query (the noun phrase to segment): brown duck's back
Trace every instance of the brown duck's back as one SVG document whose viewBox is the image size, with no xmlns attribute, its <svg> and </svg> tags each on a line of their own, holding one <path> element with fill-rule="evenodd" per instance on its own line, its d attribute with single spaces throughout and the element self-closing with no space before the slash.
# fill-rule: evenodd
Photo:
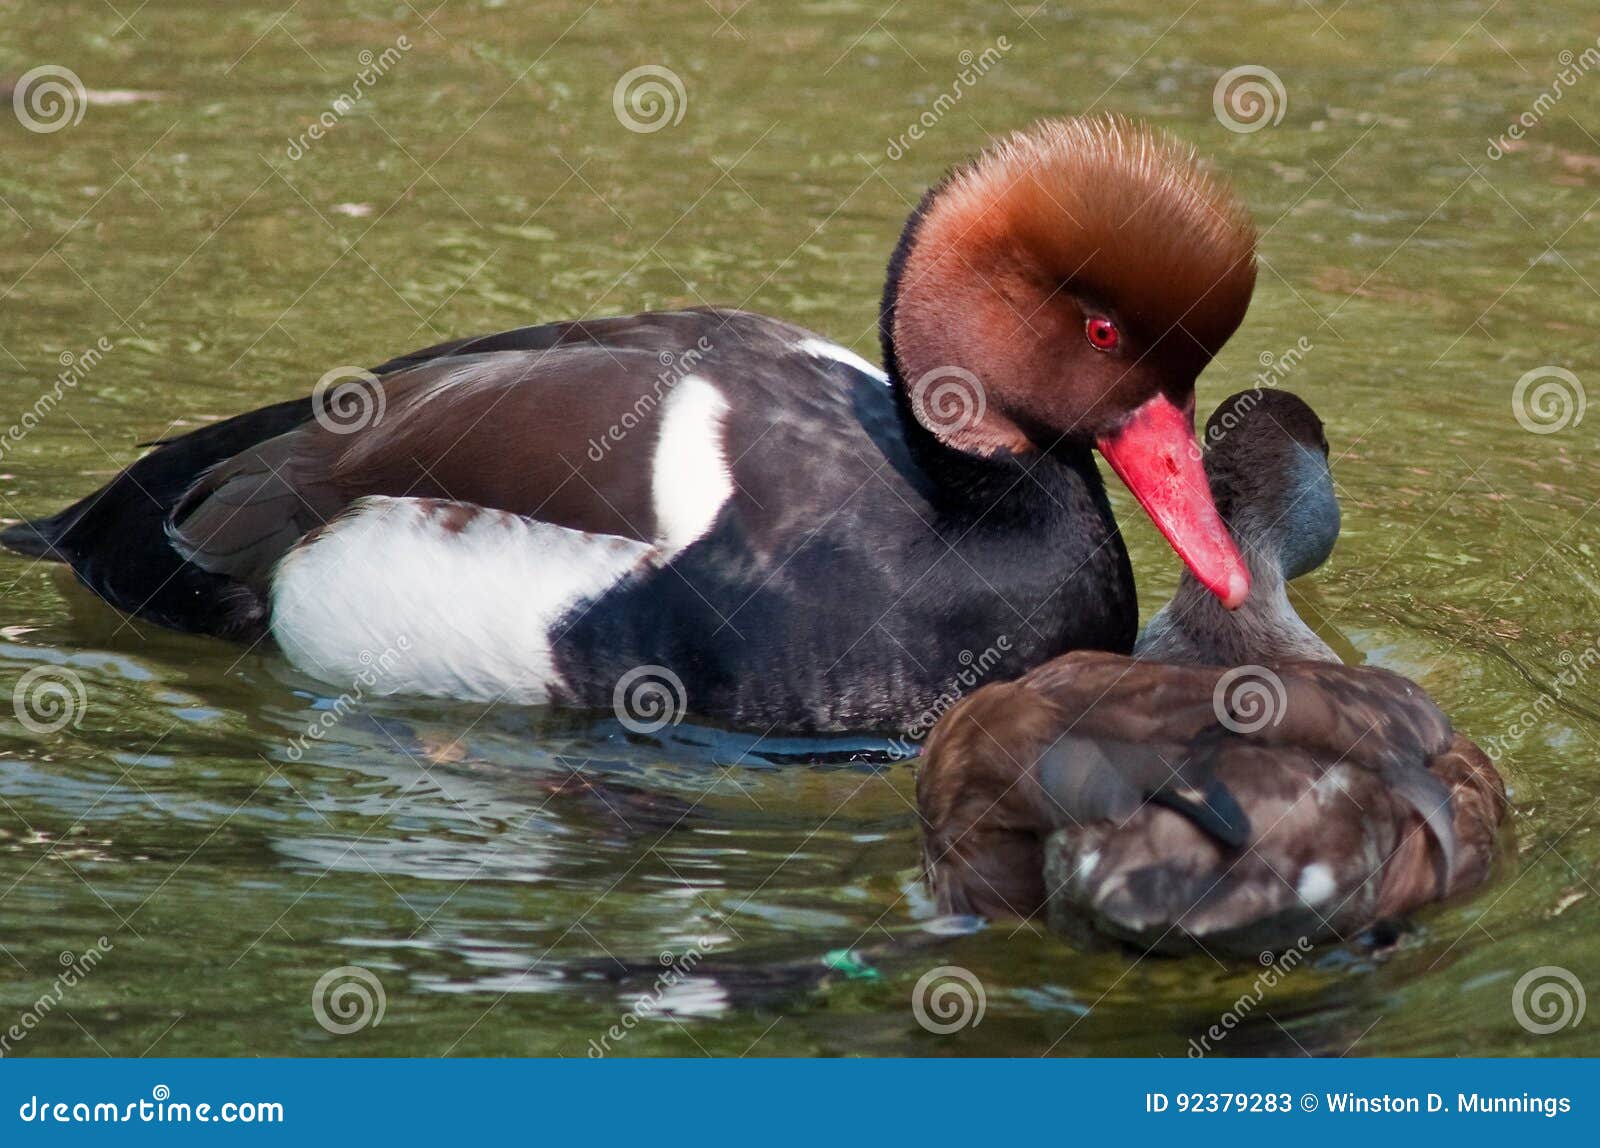
<svg viewBox="0 0 1600 1148">
<path fill-rule="evenodd" d="M 1358 932 L 1367 925 L 1483 883 L 1490 869 L 1507 800 L 1494 767 L 1413 682 L 1381 669 L 1303 662 L 1255 668 L 1260 710 L 1229 691 L 1241 682 L 1241 670 L 1141 662 L 1110 654 L 1079 652 L 1054 661 L 1015 682 L 983 688 L 952 710 L 931 737 L 917 786 L 926 829 L 925 860 L 941 909 L 995 917 L 1047 915 L 1058 928 L 1107 935 L 1151 949 L 1251 952 Z"/>
</svg>

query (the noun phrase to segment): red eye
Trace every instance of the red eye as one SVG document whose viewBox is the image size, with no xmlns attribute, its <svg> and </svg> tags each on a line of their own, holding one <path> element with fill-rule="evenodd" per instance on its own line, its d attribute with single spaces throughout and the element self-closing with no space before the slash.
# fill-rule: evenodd
<svg viewBox="0 0 1600 1148">
<path fill-rule="evenodd" d="M 1090 317 L 1086 323 L 1086 336 L 1091 346 L 1100 351 L 1109 351 L 1115 348 L 1119 341 L 1119 330 L 1112 321 L 1103 317 Z"/>
</svg>

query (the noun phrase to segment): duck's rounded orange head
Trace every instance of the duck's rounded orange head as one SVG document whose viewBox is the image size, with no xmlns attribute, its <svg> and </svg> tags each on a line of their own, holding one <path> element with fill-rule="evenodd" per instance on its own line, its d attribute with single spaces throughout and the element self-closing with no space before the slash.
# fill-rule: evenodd
<svg viewBox="0 0 1600 1148">
<path fill-rule="evenodd" d="M 1046 120 L 997 144 L 930 190 L 908 224 L 891 269 L 881 318 L 886 359 L 925 425 L 952 447 L 978 455 L 1023 454 L 1090 442 L 1098 448 L 1198 579 L 1232 607 L 1248 593 L 1248 573 L 1212 502 L 1193 429 L 1195 380 L 1244 318 L 1255 281 L 1255 232 L 1246 208 L 1231 190 L 1203 167 L 1190 147 L 1121 116 Z M 919 380 L 945 379 L 956 370 L 981 388 L 981 401 L 965 408 L 973 417 L 941 421 L 916 400 Z"/>
</svg>

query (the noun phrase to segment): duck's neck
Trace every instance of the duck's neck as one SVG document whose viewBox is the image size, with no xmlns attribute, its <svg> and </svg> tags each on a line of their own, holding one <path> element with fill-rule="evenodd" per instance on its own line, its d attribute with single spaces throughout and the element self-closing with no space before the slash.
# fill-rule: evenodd
<svg viewBox="0 0 1600 1148">
<path fill-rule="evenodd" d="M 1337 655 L 1301 618 L 1290 603 L 1278 549 L 1266 541 L 1246 537 L 1235 531 L 1237 541 L 1249 567 L 1252 585 L 1247 599 L 1237 610 L 1230 611 L 1186 570 L 1171 601 L 1155 616 L 1136 644 L 1135 656 L 1145 660 L 1194 664 L 1231 666 L 1295 660 L 1339 661 Z"/>
</svg>

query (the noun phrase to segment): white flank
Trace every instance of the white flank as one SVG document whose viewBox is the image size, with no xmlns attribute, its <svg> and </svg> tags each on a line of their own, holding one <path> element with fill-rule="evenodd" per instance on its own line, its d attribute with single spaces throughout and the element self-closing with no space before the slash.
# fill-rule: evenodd
<svg viewBox="0 0 1600 1148">
<path fill-rule="evenodd" d="M 697 375 L 687 375 L 674 387 L 663 407 L 659 437 L 653 460 L 652 487 L 656 525 L 656 541 L 668 559 L 708 532 L 734 490 L 724 445 L 724 420 L 728 407 L 727 399 L 710 383 Z"/>
<path fill-rule="evenodd" d="M 811 355 L 844 363 L 886 385 L 890 381 L 885 371 L 845 347 L 817 337 L 808 337 L 798 343 L 799 350 Z"/>
<path fill-rule="evenodd" d="M 1323 902 L 1330 898 L 1336 890 L 1335 883 L 1331 869 L 1327 864 L 1318 862 L 1307 866 L 1301 870 L 1297 888 L 1298 895 L 1307 903 L 1313 905 Z"/>
<path fill-rule="evenodd" d="M 307 544 L 292 549 L 275 569 L 271 590 L 273 635 L 296 667 L 332 684 L 373 677 L 372 660 L 390 647 L 405 651 L 366 691 L 370 693 L 427 695 L 524 704 L 547 701 L 556 677 L 549 628 L 575 606 L 599 596 L 658 552 L 651 545 L 620 537 L 584 533 L 498 511 L 481 511 L 457 532 L 447 528 L 448 515 L 433 512 L 427 500 L 370 496 L 360 500 Z"/>
</svg>

